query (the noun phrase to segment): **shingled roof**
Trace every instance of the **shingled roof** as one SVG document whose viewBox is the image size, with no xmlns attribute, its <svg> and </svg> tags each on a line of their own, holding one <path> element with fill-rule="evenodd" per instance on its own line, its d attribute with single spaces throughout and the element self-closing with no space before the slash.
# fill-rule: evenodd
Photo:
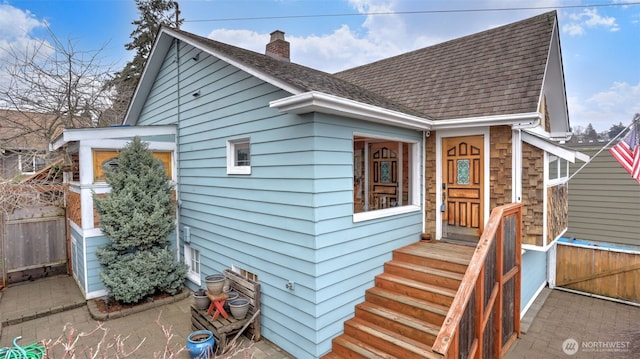
<svg viewBox="0 0 640 359">
<path fill-rule="evenodd" d="M 425 117 L 425 115 L 374 92 L 327 73 L 297 64 L 279 60 L 269 56 L 223 43 L 180 30 L 166 28 L 166 30 L 179 33 L 186 37 L 195 41 L 205 48 L 224 54 L 256 70 L 279 79 L 300 90 L 300 92 L 316 91 L 376 106 L 387 109 L 421 117 Z"/>
<path fill-rule="evenodd" d="M 553 11 L 532 18 L 446 42 L 337 73 L 335 76 L 388 98 L 393 101 L 428 115 L 434 119 L 450 119 L 536 112 L 540 96 L 557 13 Z"/>
<path fill-rule="evenodd" d="M 57 129 L 55 116 L 35 112 L 0 109 L 0 149 L 21 150 L 47 150 L 50 136 L 48 137 L 49 131 L 56 131 Z"/>
</svg>

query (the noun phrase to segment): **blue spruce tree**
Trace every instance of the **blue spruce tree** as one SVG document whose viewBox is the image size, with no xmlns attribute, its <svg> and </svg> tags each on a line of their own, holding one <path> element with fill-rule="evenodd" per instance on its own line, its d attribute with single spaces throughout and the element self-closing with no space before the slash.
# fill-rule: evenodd
<svg viewBox="0 0 640 359">
<path fill-rule="evenodd" d="M 140 138 L 135 137 L 121 152 L 114 168 L 105 170 L 106 179 L 112 191 L 102 198 L 94 196 L 97 210 L 100 216 L 100 225 L 103 232 L 112 241 L 97 251 L 97 256 L 104 269 L 100 276 L 112 297 L 121 303 L 136 303 L 148 296 L 160 293 L 175 294 L 181 290 L 187 270 L 186 266 L 176 260 L 175 252 L 171 250 L 169 236 L 175 229 L 175 209 L 172 193 L 172 186 L 166 175 L 162 162 L 154 157 Z"/>
</svg>

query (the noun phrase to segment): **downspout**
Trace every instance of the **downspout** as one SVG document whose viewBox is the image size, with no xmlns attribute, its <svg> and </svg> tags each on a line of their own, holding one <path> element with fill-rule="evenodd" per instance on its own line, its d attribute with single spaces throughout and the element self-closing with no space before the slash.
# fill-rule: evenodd
<svg viewBox="0 0 640 359">
<path fill-rule="evenodd" d="M 180 174 L 179 170 L 180 126 L 181 106 L 180 99 L 181 101 L 180 84 L 180 55 L 179 49 L 180 43 L 180 39 L 175 39 L 176 49 L 176 97 L 177 95 L 176 104 L 177 110 L 176 121 L 175 150 L 174 154 L 175 164 L 175 169 L 176 187 L 175 185 L 177 207 L 176 212 L 176 259 L 181 263 L 180 252 L 181 254 L 180 241 L 180 216 L 181 204 L 182 202 L 180 198 Z"/>
</svg>

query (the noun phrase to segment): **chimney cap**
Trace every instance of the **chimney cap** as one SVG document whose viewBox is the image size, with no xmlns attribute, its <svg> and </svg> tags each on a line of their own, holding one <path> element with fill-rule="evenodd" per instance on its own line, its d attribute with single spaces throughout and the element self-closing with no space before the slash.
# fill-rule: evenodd
<svg viewBox="0 0 640 359">
<path fill-rule="evenodd" d="M 276 40 L 285 40 L 285 34 L 283 31 L 279 30 L 276 30 L 270 33 L 270 41 L 272 42 Z"/>
</svg>

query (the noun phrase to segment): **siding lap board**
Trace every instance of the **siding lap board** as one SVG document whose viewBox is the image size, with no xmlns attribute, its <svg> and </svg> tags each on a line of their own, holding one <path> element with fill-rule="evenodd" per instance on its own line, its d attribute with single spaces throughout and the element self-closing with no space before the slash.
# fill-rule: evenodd
<svg viewBox="0 0 640 359">
<path fill-rule="evenodd" d="M 198 61 L 192 61 L 193 51 L 184 43 L 180 49 L 180 75 L 176 69 L 175 46 L 169 51 L 158 77 L 161 81 L 154 86 L 138 121 L 139 125 L 176 123 L 178 127 L 178 183 L 181 203 L 180 224 L 191 228 L 191 246 L 201 252 L 201 277 L 236 265 L 258 275 L 262 288 L 262 335 L 298 358 L 314 358 L 329 350 L 332 338 L 342 331 L 342 320 L 353 315 L 354 305 L 363 299 L 365 289 L 371 286 L 375 274 L 381 273 L 383 263 L 390 258 L 393 249 L 418 240 L 422 229 L 420 211 L 358 223 L 353 223 L 353 136 L 355 132 L 419 142 L 422 137 L 420 132 L 320 114 L 290 115 L 269 107 L 268 102 L 292 95 L 203 52 Z M 251 175 L 226 175 L 226 140 L 250 136 L 251 148 Z M 285 289 L 288 280 L 296 282 L 295 290 Z M 200 90 L 200 96 L 191 96 L 195 90 Z M 176 92 L 178 75 L 181 87 Z"/>
</svg>

